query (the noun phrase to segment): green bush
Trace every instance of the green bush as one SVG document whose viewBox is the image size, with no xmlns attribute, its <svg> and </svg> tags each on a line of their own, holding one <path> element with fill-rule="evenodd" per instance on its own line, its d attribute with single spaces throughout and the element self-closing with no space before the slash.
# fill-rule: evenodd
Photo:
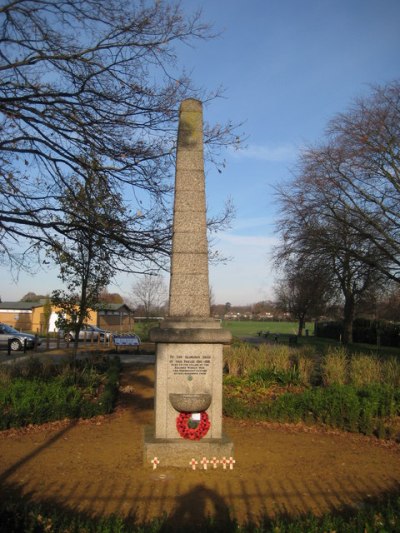
<svg viewBox="0 0 400 533">
<path fill-rule="evenodd" d="M 373 384 L 359 389 L 351 385 L 333 385 L 329 387 L 317 387 L 305 390 L 301 393 L 285 393 L 271 400 L 256 403 L 255 405 L 237 397 L 226 397 L 224 403 L 224 413 L 235 418 L 252 418 L 270 421 L 289 422 L 303 421 L 307 423 L 319 423 L 353 432 L 359 432 L 370 435 L 374 432 L 378 435 L 386 435 L 388 429 L 385 425 L 384 421 L 400 414 L 400 390 L 389 386 Z"/>
<path fill-rule="evenodd" d="M 14 378 L 7 382 L 0 383 L 0 429 L 7 429 L 11 427 L 20 427 L 30 424 L 38 424 L 65 418 L 90 417 L 111 412 L 117 395 L 120 366 L 120 361 L 116 358 L 106 363 L 102 363 L 98 369 L 89 362 L 79 363 L 78 368 L 74 368 L 68 365 L 58 370 L 58 376 L 36 377 L 38 369 L 35 365 L 34 377 L 28 377 L 28 371 L 22 371 L 19 377 Z M 101 394 L 97 395 L 99 389 Z"/>
<path fill-rule="evenodd" d="M 267 386 L 273 383 L 282 384 L 280 385 L 299 384 L 300 382 L 299 374 L 297 367 L 293 365 L 292 367 L 287 370 L 282 370 L 271 368 L 264 368 L 257 370 L 253 372 L 249 375 L 249 381 L 253 383 L 257 383 L 262 385 Z"/>
<path fill-rule="evenodd" d="M 327 338 L 336 340 L 340 340 L 342 336 L 343 327 L 341 322 L 329 321 L 331 322 L 316 322 L 314 329 L 314 335 L 317 337 Z"/>
<path fill-rule="evenodd" d="M 395 323 L 382 320 L 372 320 L 360 318 L 356 318 L 353 323 L 353 342 L 358 343 L 363 343 L 376 345 L 378 343 L 383 346 L 400 347 L 400 323 Z M 342 333 L 342 322 L 320 322 L 315 324 L 314 335 L 318 337 L 340 340 Z"/>
</svg>

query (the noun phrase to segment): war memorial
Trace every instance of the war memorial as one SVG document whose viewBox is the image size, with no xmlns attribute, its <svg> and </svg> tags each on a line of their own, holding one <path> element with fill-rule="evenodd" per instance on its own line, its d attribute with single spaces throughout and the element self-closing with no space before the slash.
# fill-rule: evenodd
<svg viewBox="0 0 400 533">
<path fill-rule="evenodd" d="M 210 317 L 205 189 L 202 103 L 193 99 L 182 101 L 180 110 L 177 147 L 169 307 L 168 317 L 156 328 L 150 331 L 151 340 L 156 343 L 155 400 L 155 414 L 154 427 L 145 428 L 144 445 L 144 463 L 153 461 L 153 465 L 186 467 L 205 461 L 233 461 L 233 443 L 223 434 L 222 419 L 222 394 L 223 346 L 231 342 L 231 333 L 221 328 L 220 321 Z"/>
</svg>

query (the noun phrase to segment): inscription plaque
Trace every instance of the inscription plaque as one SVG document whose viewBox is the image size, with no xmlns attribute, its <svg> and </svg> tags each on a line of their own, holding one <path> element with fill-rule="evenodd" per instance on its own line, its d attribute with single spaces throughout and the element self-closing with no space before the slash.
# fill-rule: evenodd
<svg viewBox="0 0 400 533">
<path fill-rule="evenodd" d="M 175 375 L 206 375 L 211 362 L 211 356 L 205 355 L 175 355 L 171 354 L 169 357 L 169 363 L 172 369 L 172 373 Z"/>
</svg>

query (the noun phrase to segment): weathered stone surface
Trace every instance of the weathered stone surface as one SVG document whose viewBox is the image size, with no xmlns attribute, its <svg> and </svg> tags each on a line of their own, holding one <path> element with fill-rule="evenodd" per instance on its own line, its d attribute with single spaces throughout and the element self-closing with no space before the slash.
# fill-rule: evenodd
<svg viewBox="0 0 400 533">
<path fill-rule="evenodd" d="M 169 317 L 160 323 L 160 328 L 163 329 L 221 329 L 221 320 L 209 317 L 210 318 L 182 317 Z"/>
<path fill-rule="evenodd" d="M 208 251 L 207 244 L 204 240 L 202 233 L 200 231 L 186 232 L 180 231 L 182 232 L 174 232 L 174 236 L 173 253 L 178 253 L 189 254 L 193 253 L 200 254 L 207 254 Z M 202 278 L 208 282 L 208 275 L 202 273 Z"/>
<path fill-rule="evenodd" d="M 187 275 L 181 274 L 177 276 L 172 280 L 171 289 L 176 289 L 177 293 L 186 298 L 190 295 L 193 296 L 193 307 L 197 304 L 196 300 L 203 295 L 209 297 L 208 288 L 204 286 L 204 282 L 209 280 L 206 274 L 192 274 L 190 271 Z M 182 304 L 186 307 L 180 315 L 187 315 L 186 309 L 189 307 L 189 301 Z M 206 317 L 211 316 L 209 312 L 206 316 Z M 172 314 L 176 316 L 176 313 Z"/>
<path fill-rule="evenodd" d="M 207 315 L 208 305 L 209 299 L 208 294 L 200 294 L 193 292 L 191 292 L 181 296 L 177 296 L 174 301 L 170 306 L 170 316 L 179 316 L 184 315 L 188 316 L 205 317 L 209 315 Z M 189 306 L 188 299 L 192 299 L 194 301 Z"/>
<path fill-rule="evenodd" d="M 178 134 L 177 159 L 175 182 L 174 223 L 174 230 L 172 250 L 169 316 L 197 316 L 208 317 L 210 313 L 208 274 L 208 247 L 206 231 L 206 211 L 204 187 L 203 134 L 202 106 L 200 102 L 191 99 L 181 103 Z M 198 178 L 193 184 L 190 174 L 194 175 Z M 196 256 L 195 262 L 192 256 Z"/>
<path fill-rule="evenodd" d="M 208 273 L 204 271 L 205 266 L 208 266 L 208 259 L 205 254 L 191 253 L 181 254 L 183 253 L 176 253 L 174 257 L 174 272 L 171 272 L 171 278 L 173 278 L 174 274 L 201 275 L 206 275 L 208 279 Z M 184 316 L 184 313 L 180 314 Z"/>
<path fill-rule="evenodd" d="M 179 220 L 176 220 L 174 224 L 174 232 L 183 231 L 185 231 L 188 226 L 188 222 L 192 220 L 193 219 L 192 212 L 187 212 L 181 211 L 180 213 Z M 193 230 L 202 231 L 202 230 L 204 226 L 196 221 L 195 223 L 192 223 L 191 228 L 192 226 Z M 207 258 L 207 263 L 208 261 L 208 256 Z"/>
<path fill-rule="evenodd" d="M 176 421 L 178 414 L 170 402 L 169 394 L 211 394 L 211 403 L 207 411 L 211 424 L 207 438 L 221 438 L 222 432 L 222 383 L 223 361 L 223 348 L 222 344 L 203 343 L 183 342 L 183 338 L 177 338 L 175 342 L 168 338 L 166 343 L 158 342 L 157 349 L 155 383 L 156 387 L 155 410 L 155 438 L 168 439 L 175 439 L 180 437 L 176 427 Z M 215 334 L 219 330 L 207 330 Z M 184 335 L 186 330 L 177 330 Z"/>
<path fill-rule="evenodd" d="M 180 186 L 178 190 L 175 190 L 175 200 L 180 194 L 195 191 L 205 191 L 205 184 L 203 168 L 202 168 L 197 171 L 186 170 L 181 168 L 180 171 L 180 176 L 179 178 Z"/>
<path fill-rule="evenodd" d="M 199 328 L 195 329 L 161 328 L 153 328 L 150 333 L 150 340 L 153 342 L 162 342 L 166 343 L 170 342 L 175 343 L 179 343 L 179 342 L 188 344 L 209 343 L 229 344 L 232 339 L 231 333 L 229 331 L 222 329 L 211 329 Z"/>
<path fill-rule="evenodd" d="M 190 394 L 174 393 L 169 393 L 169 399 L 171 404 L 177 412 L 194 413 L 198 413 L 204 411 L 208 409 L 211 403 L 212 398 L 209 393 L 194 393 Z"/>
<path fill-rule="evenodd" d="M 204 165 L 203 160 L 204 162 L 203 152 L 202 150 L 198 150 L 191 152 L 189 150 L 185 150 L 178 153 L 176 158 L 177 166 L 179 166 L 180 170 L 185 171 L 203 171 Z"/>
<path fill-rule="evenodd" d="M 204 191 L 183 191 L 178 196 L 175 201 L 175 218 L 182 212 L 192 212 L 196 213 L 196 218 L 204 224 L 206 223 L 205 212 L 201 207 L 205 202 Z"/>
</svg>

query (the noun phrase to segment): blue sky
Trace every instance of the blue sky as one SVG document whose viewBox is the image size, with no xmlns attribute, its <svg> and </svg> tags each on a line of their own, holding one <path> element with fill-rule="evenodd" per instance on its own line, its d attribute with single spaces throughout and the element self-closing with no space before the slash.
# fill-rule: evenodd
<svg viewBox="0 0 400 533">
<path fill-rule="evenodd" d="M 215 303 L 247 304 L 270 298 L 275 275 L 269 262 L 270 251 L 277 238 L 274 228 L 277 207 L 273 186 L 289 179 L 301 148 L 320 140 L 329 119 L 348 108 L 353 98 L 368 94 L 371 85 L 385 83 L 400 77 L 400 0 L 185 0 L 181 3 L 189 13 L 201 7 L 204 18 L 222 33 L 214 40 L 197 42 L 195 48 L 181 47 L 179 52 L 182 63 L 197 84 L 209 89 L 222 85 L 225 89 L 225 97 L 211 103 L 204 108 L 205 119 L 210 122 L 223 122 L 229 119 L 244 123 L 241 129 L 247 136 L 246 146 L 239 152 L 229 151 L 225 156 L 227 163 L 221 174 L 212 168 L 208 169 L 206 182 L 209 212 L 215 213 L 221 209 L 227 197 L 231 198 L 236 208 L 236 217 L 230 229 L 216 236 L 216 247 L 232 259 L 228 263 L 210 267 L 210 279 Z M 17 300 L 30 290 L 47 293 L 58 286 L 56 272 L 39 273 L 34 277 L 21 275 L 16 285 L 6 269 L 0 269 L 1 280 L 0 295 L 3 300 Z M 135 279 L 131 276 L 124 276 L 108 289 L 129 297 Z"/>
</svg>

